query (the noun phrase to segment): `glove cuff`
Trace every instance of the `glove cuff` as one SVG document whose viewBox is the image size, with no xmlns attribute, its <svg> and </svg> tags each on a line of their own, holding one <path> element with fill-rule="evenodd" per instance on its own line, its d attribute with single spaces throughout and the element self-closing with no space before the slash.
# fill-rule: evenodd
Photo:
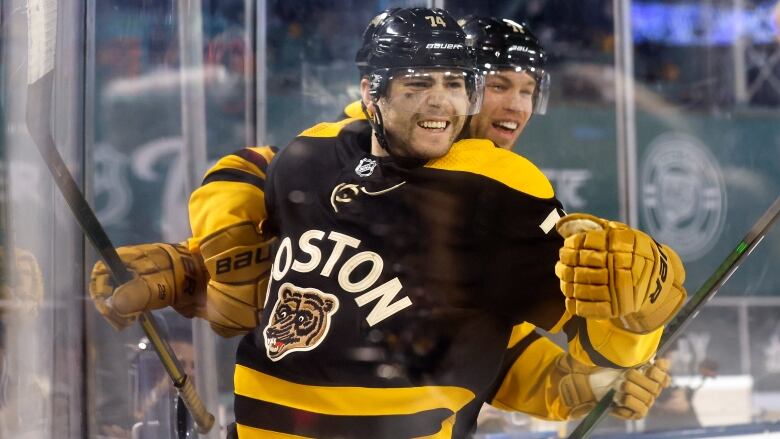
<svg viewBox="0 0 780 439">
<path fill-rule="evenodd" d="M 175 289 L 171 304 L 174 308 L 182 305 L 191 303 L 200 291 L 204 289 L 207 278 L 204 264 L 202 258 L 198 255 L 190 252 L 185 242 L 176 244 L 159 244 L 159 247 L 163 249 L 171 258 Z"/>
<path fill-rule="evenodd" d="M 222 229 L 203 238 L 200 244 L 200 251 L 203 256 L 206 269 L 212 280 L 225 283 L 242 283 L 256 280 L 267 272 L 271 255 L 270 246 L 254 222 L 243 222 Z"/>
</svg>

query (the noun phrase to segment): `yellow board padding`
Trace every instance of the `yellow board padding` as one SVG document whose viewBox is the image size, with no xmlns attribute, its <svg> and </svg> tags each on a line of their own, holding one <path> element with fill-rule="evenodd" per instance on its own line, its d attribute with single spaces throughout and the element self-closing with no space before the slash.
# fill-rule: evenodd
<svg viewBox="0 0 780 439">
<path fill-rule="evenodd" d="M 538 198 L 548 199 L 554 197 L 554 190 L 546 176 L 531 162 L 518 154 L 496 147 L 491 141 L 483 139 L 467 139 L 456 142 L 445 156 L 430 161 L 425 166 L 429 168 L 446 170 L 467 172 L 484 176 L 504 184 L 516 190 Z"/>
<path fill-rule="evenodd" d="M 380 388 L 333 386 L 319 386 L 299 384 L 274 377 L 241 365 L 236 365 L 234 379 L 235 393 L 250 398 L 310 412 L 331 415 L 354 416 L 375 416 L 413 414 L 424 411 L 445 408 L 455 413 L 476 397 L 469 389 L 453 386 L 432 386 L 401 388 Z"/>
<path fill-rule="evenodd" d="M 298 135 L 300 137 L 314 137 L 323 138 L 336 137 L 341 130 L 347 125 L 359 119 L 348 118 L 337 122 L 323 122 L 305 130 Z"/>
</svg>

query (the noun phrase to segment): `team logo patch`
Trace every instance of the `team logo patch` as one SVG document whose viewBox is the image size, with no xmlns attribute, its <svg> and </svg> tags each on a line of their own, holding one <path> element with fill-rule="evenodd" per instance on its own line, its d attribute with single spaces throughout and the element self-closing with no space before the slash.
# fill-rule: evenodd
<svg viewBox="0 0 780 439">
<path fill-rule="evenodd" d="M 329 329 L 332 315 L 336 313 L 339 307 L 338 297 L 325 293 L 313 288 L 300 288 L 285 282 L 280 288 L 278 298 L 273 309 L 270 320 L 263 332 L 267 355 L 272 361 L 277 361 L 292 352 L 314 350 L 325 338 Z"/>
<path fill-rule="evenodd" d="M 684 260 L 695 260 L 707 253 L 718 239 L 724 225 L 726 194 L 721 170 L 717 162 L 699 140 L 689 135 L 678 133 L 668 133 L 660 136 L 651 143 L 641 169 L 641 189 L 643 196 L 642 215 L 649 232 L 660 242 L 670 243 Z"/>
<path fill-rule="evenodd" d="M 356 174 L 362 177 L 366 177 L 370 176 L 373 172 L 377 164 L 375 160 L 368 158 L 362 158 L 355 169 Z"/>
<path fill-rule="evenodd" d="M 336 186 L 332 192 L 331 197 L 331 204 L 335 212 L 338 212 L 338 204 L 346 204 L 352 202 L 360 193 L 372 196 L 378 196 L 389 192 L 402 186 L 406 181 L 378 191 L 368 191 L 363 187 L 356 184 L 348 183 L 341 183 Z"/>
</svg>

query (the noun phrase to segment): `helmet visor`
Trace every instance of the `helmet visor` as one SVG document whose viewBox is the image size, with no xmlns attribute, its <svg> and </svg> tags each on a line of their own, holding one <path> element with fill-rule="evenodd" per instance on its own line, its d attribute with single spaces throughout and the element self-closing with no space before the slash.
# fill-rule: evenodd
<svg viewBox="0 0 780 439">
<path fill-rule="evenodd" d="M 545 70 L 540 68 L 526 67 L 507 65 L 496 65 L 486 64 L 483 66 L 485 75 L 495 74 L 503 71 L 507 71 L 527 74 L 533 78 L 535 82 L 535 86 L 533 94 L 533 113 L 542 115 L 546 113 L 550 89 L 550 75 Z"/>
<path fill-rule="evenodd" d="M 387 91 L 381 99 L 398 111 L 440 116 L 463 116 L 476 114 L 480 111 L 484 89 L 484 78 L 476 69 L 444 68 L 427 68 L 408 68 L 387 70 Z"/>
</svg>

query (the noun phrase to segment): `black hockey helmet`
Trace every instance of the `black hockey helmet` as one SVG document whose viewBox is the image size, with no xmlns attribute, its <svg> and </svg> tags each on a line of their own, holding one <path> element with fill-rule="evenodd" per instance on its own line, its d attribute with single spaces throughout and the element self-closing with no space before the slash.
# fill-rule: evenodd
<svg viewBox="0 0 780 439">
<path fill-rule="evenodd" d="M 482 92 L 482 76 L 476 66 L 476 58 L 473 50 L 467 44 L 465 34 L 456 21 L 444 9 L 412 8 L 393 8 L 383 12 L 372 19 L 363 35 L 363 42 L 356 56 L 356 63 L 362 76 L 369 76 L 371 97 L 378 99 L 386 95 L 387 87 L 390 80 L 401 75 L 414 75 L 416 71 L 424 69 L 451 69 L 454 74 L 463 75 L 469 95 L 470 102 L 467 114 L 477 113 L 481 104 Z"/>
<path fill-rule="evenodd" d="M 464 88 L 448 90 L 446 97 L 457 103 L 454 116 L 470 116 L 480 111 L 484 89 L 483 75 L 477 67 L 474 50 L 467 45 L 465 34 L 454 18 L 442 9 L 416 8 L 395 8 L 386 10 L 372 19 L 364 33 L 361 46 L 355 58 L 361 77 L 368 78 L 370 98 L 375 102 L 383 102 L 402 111 L 418 112 L 423 106 L 415 105 L 415 98 L 395 98 L 388 95 L 388 87 L 393 79 L 409 78 L 431 81 L 437 75 L 443 75 L 445 83 L 463 80 Z M 369 114 L 364 104 L 363 110 L 376 135 L 379 142 L 384 149 L 391 153 L 385 134 L 381 111 L 377 105 L 373 114 Z M 413 94 L 418 97 L 417 103 L 425 102 L 425 91 Z"/>
<path fill-rule="evenodd" d="M 469 45 L 473 47 L 476 53 L 478 67 L 487 75 L 501 70 L 512 69 L 525 72 L 535 79 L 536 85 L 534 96 L 534 113 L 545 114 L 549 93 L 549 75 L 545 70 L 547 56 L 539 41 L 528 28 L 525 24 L 516 22 L 512 20 L 470 15 L 458 21 L 466 34 Z"/>
<path fill-rule="evenodd" d="M 368 65 L 367 59 L 369 54 L 373 51 L 374 44 L 373 40 L 378 27 L 388 15 L 396 13 L 401 8 L 392 8 L 384 11 L 374 17 L 369 23 L 363 34 L 361 45 L 356 54 L 355 58 L 355 62 L 360 74 L 361 78 L 366 77 L 371 73 L 372 67 Z"/>
</svg>

